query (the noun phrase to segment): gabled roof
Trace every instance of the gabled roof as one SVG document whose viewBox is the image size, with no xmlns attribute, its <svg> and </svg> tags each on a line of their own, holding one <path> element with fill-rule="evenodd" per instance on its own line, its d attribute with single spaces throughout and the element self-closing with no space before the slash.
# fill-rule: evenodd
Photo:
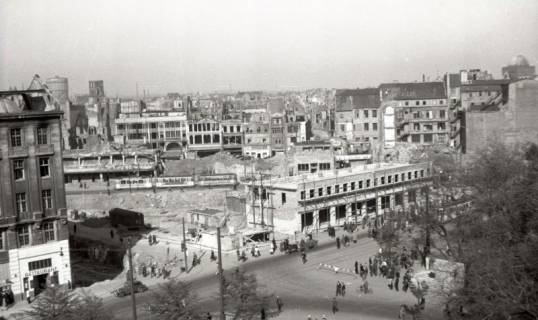
<svg viewBox="0 0 538 320">
<path fill-rule="evenodd" d="M 383 100 L 405 100 L 428 99 L 442 99 L 446 98 L 446 92 L 444 82 L 418 82 L 414 83 L 389 83 L 381 84 L 379 88 L 380 88 Z"/>
<path fill-rule="evenodd" d="M 378 108 L 380 105 L 379 90 L 376 88 L 365 88 L 363 89 L 349 89 L 337 90 L 335 95 L 336 103 L 336 111 L 351 111 L 355 109 L 370 108 Z"/>
</svg>

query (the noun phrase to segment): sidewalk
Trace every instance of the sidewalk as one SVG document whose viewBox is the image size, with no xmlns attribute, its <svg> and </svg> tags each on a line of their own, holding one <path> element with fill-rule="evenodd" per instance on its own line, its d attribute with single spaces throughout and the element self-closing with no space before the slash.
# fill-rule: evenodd
<svg viewBox="0 0 538 320">
<path fill-rule="evenodd" d="M 215 275 L 217 271 L 217 263 L 209 260 L 210 250 L 198 250 L 194 251 L 202 260 L 200 264 L 192 268 L 192 254 L 193 250 L 189 250 L 188 265 L 190 269 L 188 273 L 182 272 L 179 269 L 184 265 L 180 242 L 175 241 L 171 238 L 158 234 L 157 239 L 159 243 L 149 246 L 147 239 L 140 239 L 133 248 L 133 263 L 140 262 L 146 262 L 148 257 L 158 261 L 163 261 L 176 258 L 176 263 L 170 269 L 171 273 L 169 278 L 175 278 L 180 280 L 187 281 L 210 275 Z M 74 289 L 74 292 L 79 293 L 83 291 L 96 295 L 104 300 L 108 297 L 113 296 L 112 291 L 122 286 L 126 279 L 126 269 L 113 279 L 95 283 L 88 287 Z M 256 261 L 260 261 L 284 254 L 278 250 L 278 243 L 276 252 L 272 255 L 270 253 L 270 241 L 258 245 L 261 252 L 261 256 L 256 258 L 252 257 L 248 253 L 248 258 L 246 262 L 238 262 L 235 250 L 223 252 L 223 269 L 230 269 Z M 336 246 L 335 238 L 330 237 L 326 231 L 320 232 L 313 235 L 314 239 L 318 240 L 318 247 L 328 246 L 332 245 Z M 0 315 L 10 317 L 17 313 L 26 311 L 30 306 L 24 301 L 20 301 L 6 311 L 1 312 Z M 151 288 L 168 281 L 162 278 L 143 277 L 137 274 L 134 276 L 150 288 Z M 359 228 L 359 239 L 367 237 L 367 229 Z M 340 236 L 345 233 L 340 226 L 336 230 L 336 237 Z M 297 234 L 297 241 L 299 241 L 302 234 Z M 167 255 L 168 247 L 171 254 Z M 10 319 L 24 319 L 11 317 Z M 290 241 L 295 240 L 291 236 Z M 125 258 L 124 265 L 127 265 Z M 159 267 L 163 264 L 159 262 Z M 353 246 L 353 242 L 349 245 Z"/>
</svg>

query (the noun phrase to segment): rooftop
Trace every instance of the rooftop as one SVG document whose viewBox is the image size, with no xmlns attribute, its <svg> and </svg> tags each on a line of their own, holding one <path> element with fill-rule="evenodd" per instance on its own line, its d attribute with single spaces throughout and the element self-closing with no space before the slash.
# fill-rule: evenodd
<svg viewBox="0 0 538 320">
<path fill-rule="evenodd" d="M 337 90 L 335 94 L 336 102 L 336 111 L 351 111 L 355 109 L 368 108 L 378 108 L 380 105 L 379 90 L 376 88 L 366 88 L 362 89 L 349 89 Z"/>
<path fill-rule="evenodd" d="M 381 84 L 379 87 L 382 93 L 383 100 L 404 100 L 427 99 L 442 99 L 446 98 L 446 94 L 444 82 L 437 82 L 396 83 L 389 83 Z"/>
<path fill-rule="evenodd" d="M 50 97 L 43 88 L 38 90 L 24 90 L 0 91 L 0 114 L 16 114 L 34 112 L 40 112 L 57 111 Z"/>
<path fill-rule="evenodd" d="M 297 189 L 300 183 L 304 183 L 316 181 L 320 181 L 346 177 L 364 173 L 381 172 L 388 169 L 411 167 L 417 166 L 417 164 L 401 163 L 375 163 L 357 167 L 335 170 L 329 170 L 311 174 L 305 174 L 273 179 L 271 181 L 272 188 L 293 189 Z"/>
</svg>

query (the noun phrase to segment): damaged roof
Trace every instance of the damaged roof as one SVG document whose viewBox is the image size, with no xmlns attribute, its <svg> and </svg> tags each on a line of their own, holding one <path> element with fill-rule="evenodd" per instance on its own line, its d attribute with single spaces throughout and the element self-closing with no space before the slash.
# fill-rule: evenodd
<svg viewBox="0 0 538 320">
<path fill-rule="evenodd" d="M 337 90 L 335 94 L 336 104 L 336 111 L 351 111 L 355 109 L 374 108 L 378 108 L 380 105 L 379 89 L 375 88 L 365 88 L 363 89 L 349 89 Z"/>
<path fill-rule="evenodd" d="M 405 100 L 428 99 L 442 99 L 446 98 L 446 91 L 444 82 L 418 82 L 414 83 L 389 83 L 381 84 L 379 88 L 380 88 L 383 100 Z"/>
</svg>

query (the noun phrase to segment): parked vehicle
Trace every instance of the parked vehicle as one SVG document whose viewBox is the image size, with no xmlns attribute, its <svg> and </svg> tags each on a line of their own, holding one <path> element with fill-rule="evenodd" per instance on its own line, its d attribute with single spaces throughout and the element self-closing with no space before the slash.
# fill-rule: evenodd
<svg viewBox="0 0 538 320">
<path fill-rule="evenodd" d="M 113 294 L 117 297 L 123 297 L 127 296 L 131 294 L 131 286 L 129 281 L 125 282 L 123 286 L 113 291 Z M 135 280 L 133 284 L 133 288 L 135 293 L 139 293 L 144 292 L 148 290 L 148 287 L 141 282 L 142 281 Z"/>
</svg>

